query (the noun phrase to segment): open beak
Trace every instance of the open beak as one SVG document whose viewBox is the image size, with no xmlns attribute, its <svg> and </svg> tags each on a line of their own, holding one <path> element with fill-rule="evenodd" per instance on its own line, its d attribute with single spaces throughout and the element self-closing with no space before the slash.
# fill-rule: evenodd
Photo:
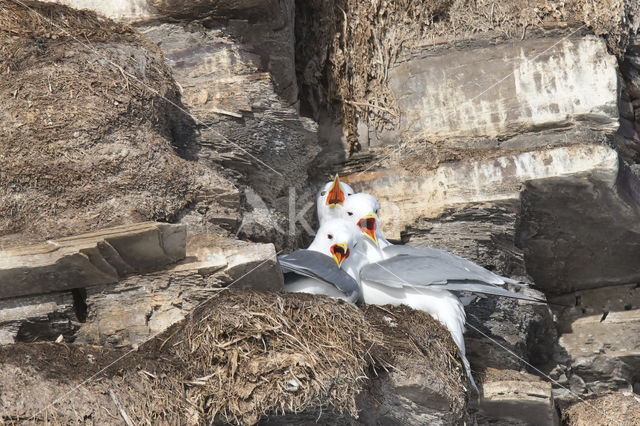
<svg viewBox="0 0 640 426">
<path fill-rule="evenodd" d="M 328 193 L 326 200 L 326 205 L 332 208 L 343 205 L 345 198 L 345 196 L 340 186 L 339 176 L 336 174 L 332 185 Z"/>
<path fill-rule="evenodd" d="M 378 217 L 374 212 L 372 212 L 362 218 L 358 222 L 358 226 L 363 234 L 372 241 L 378 246 L 378 242 L 377 240 L 376 233 Z"/>
<path fill-rule="evenodd" d="M 340 268 L 342 263 L 349 255 L 349 251 L 347 243 L 341 243 L 339 244 L 335 244 L 331 246 L 330 250 L 334 259 Z"/>
</svg>

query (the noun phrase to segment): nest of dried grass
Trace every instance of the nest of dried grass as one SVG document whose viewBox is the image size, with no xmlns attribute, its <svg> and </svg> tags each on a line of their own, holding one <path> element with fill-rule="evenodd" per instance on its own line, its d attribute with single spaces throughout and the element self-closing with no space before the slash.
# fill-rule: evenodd
<svg viewBox="0 0 640 426">
<path fill-rule="evenodd" d="M 214 419 L 237 424 L 253 424 L 267 414 L 296 413 L 311 409 L 323 409 L 357 417 L 355 397 L 361 389 L 366 378 L 365 370 L 372 361 L 369 352 L 372 347 L 381 343 L 381 335 L 370 328 L 358 308 L 344 303 L 337 304 L 334 300 L 304 295 L 277 295 L 230 292 L 220 298 L 197 309 L 189 321 L 171 328 L 151 344 L 151 352 L 156 351 L 183 364 L 172 388 L 186 385 L 183 395 L 188 406 L 196 408 L 200 419 Z"/>
<path fill-rule="evenodd" d="M 465 418 L 466 397 L 460 382 L 466 377 L 457 357 L 457 350 L 447 330 L 427 314 L 404 307 L 370 307 L 364 312 L 353 306 L 321 296 L 224 291 L 194 311 L 192 315 L 115 363 L 127 350 L 91 346 L 45 344 L 0 346 L 0 356 L 6 369 L 0 368 L 0 386 L 4 394 L 0 402 L 0 412 L 5 412 L 3 420 L 33 418 L 38 422 L 67 423 L 89 417 L 98 423 L 118 422 L 125 415 L 135 424 L 204 424 L 217 423 L 254 424 L 271 416 L 298 413 L 316 418 L 323 412 L 322 419 L 353 420 L 364 407 L 355 405 L 360 394 L 387 373 L 406 374 L 405 367 L 413 365 L 412 372 L 432 376 L 432 389 L 449 401 L 452 422 Z M 66 392 L 111 363 L 111 368 L 82 386 L 82 392 Z M 51 395 L 65 396 L 55 405 L 43 410 Z M 118 401 L 121 412 L 114 410 L 114 401 Z"/>
<path fill-rule="evenodd" d="M 630 426 L 640 424 L 640 404 L 634 395 L 626 395 L 611 392 L 613 393 L 603 394 L 588 398 L 586 402 L 578 402 L 571 405 L 565 409 L 561 409 L 562 418 L 563 424 L 571 426 L 580 426 L 601 425 L 612 426 L 616 425 L 621 426 Z"/>
<path fill-rule="evenodd" d="M 429 373 L 431 392 L 435 392 L 449 402 L 449 418 L 452 423 L 459 423 L 461 419 L 465 419 L 468 400 L 468 395 L 465 389 L 471 389 L 471 385 L 461 362 L 458 349 L 449 332 L 440 322 L 434 320 L 428 313 L 414 310 L 404 305 L 396 307 L 369 305 L 364 308 L 364 316 L 374 329 L 383 331 L 383 344 L 373 347 L 371 353 L 376 365 L 383 369 L 395 370 L 403 374 L 409 371 L 416 373 L 422 370 Z"/>
<path fill-rule="evenodd" d="M 131 28 L 100 17 L 90 11 L 80 11 L 59 5 L 25 1 L 28 8 L 11 1 L 0 0 L 0 96 L 3 103 L 0 114 L 0 247 L 4 246 L 2 236 L 13 234 L 22 235 L 13 244 L 64 236 L 106 226 L 150 220 L 170 221 L 200 197 L 210 196 L 214 206 L 217 195 L 233 190 L 232 186 L 213 171 L 181 158 L 188 135 L 181 132 L 192 127 L 187 117 L 164 99 L 180 104 L 179 93 L 159 49 Z"/>
<path fill-rule="evenodd" d="M 577 0 L 561 1 L 495 0 L 383 1 L 332 0 L 328 1 L 313 0 L 296 9 L 297 16 L 296 35 L 297 42 L 296 55 L 298 80 L 302 87 L 302 92 L 312 111 L 317 113 L 322 106 L 343 122 L 343 131 L 352 150 L 357 138 L 357 121 L 362 120 L 380 129 L 395 128 L 398 118 L 398 108 L 387 83 L 388 71 L 397 61 L 438 45 L 481 38 L 494 39 L 524 38 L 528 34 L 553 28 L 566 28 L 567 33 L 583 25 L 598 35 L 604 35 L 612 52 L 621 57 L 624 52 L 631 36 L 636 33 L 640 24 L 640 3 L 633 0 Z M 318 90 L 326 85 L 326 92 Z"/>
<path fill-rule="evenodd" d="M 147 359 L 169 360 L 158 371 L 158 366 L 138 359 L 137 364 L 150 373 L 143 377 L 146 399 L 134 413 L 142 420 L 154 422 L 171 419 L 184 421 L 186 412 L 190 423 L 214 422 L 240 424 L 254 424 L 265 418 L 279 415 L 305 413 L 329 413 L 334 418 L 358 418 L 357 395 L 370 385 L 369 379 L 392 369 L 404 369 L 408 361 L 420 363 L 420 370 L 429 371 L 440 393 L 451 402 L 451 417 L 457 419 L 465 417 L 467 398 L 460 381 L 467 380 L 457 355 L 458 351 L 447 330 L 427 314 L 404 307 L 369 308 L 364 312 L 351 305 L 328 298 L 302 294 L 270 294 L 228 291 L 195 310 L 190 318 L 174 326 L 139 349 L 138 354 L 146 354 Z M 131 400 L 133 394 L 140 395 L 140 390 L 131 389 L 124 398 Z M 388 316 L 395 322 L 394 328 L 389 326 Z"/>
</svg>

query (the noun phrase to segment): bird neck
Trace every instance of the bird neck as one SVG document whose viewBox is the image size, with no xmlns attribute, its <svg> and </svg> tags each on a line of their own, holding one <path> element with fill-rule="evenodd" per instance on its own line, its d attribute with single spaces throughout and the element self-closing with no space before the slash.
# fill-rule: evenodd
<svg viewBox="0 0 640 426">
<path fill-rule="evenodd" d="M 385 237 L 381 230 L 379 226 L 378 226 L 376 230 L 376 237 L 378 241 L 378 248 L 383 249 L 391 245 L 392 245 Z"/>
<path fill-rule="evenodd" d="M 361 268 L 367 263 L 367 259 L 365 255 L 359 247 L 350 251 L 350 256 L 343 262 L 341 268 L 355 280 L 359 283 L 359 273 Z"/>
</svg>

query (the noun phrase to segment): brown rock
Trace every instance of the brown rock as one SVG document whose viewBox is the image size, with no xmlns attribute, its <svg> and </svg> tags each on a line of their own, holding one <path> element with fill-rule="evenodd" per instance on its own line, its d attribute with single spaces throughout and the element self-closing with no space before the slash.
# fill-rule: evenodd
<svg viewBox="0 0 640 426">
<path fill-rule="evenodd" d="M 634 284 L 579 291 L 572 294 L 551 298 L 551 303 L 556 314 L 559 334 L 558 350 L 566 359 L 567 364 L 571 367 L 573 390 L 577 394 L 610 390 L 631 391 L 637 380 L 637 373 L 640 368 L 640 289 Z M 575 395 L 564 395 L 570 399 Z"/>
</svg>

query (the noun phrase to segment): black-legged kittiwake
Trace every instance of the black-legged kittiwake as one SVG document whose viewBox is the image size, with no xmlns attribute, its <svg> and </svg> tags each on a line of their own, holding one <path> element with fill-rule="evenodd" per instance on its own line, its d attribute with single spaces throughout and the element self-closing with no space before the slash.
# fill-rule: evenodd
<svg viewBox="0 0 640 426">
<path fill-rule="evenodd" d="M 368 304 L 376 304 L 407 305 L 415 309 L 427 312 L 446 326 L 460 350 L 464 365 L 472 385 L 477 389 L 467 360 L 463 335 L 466 316 L 463 306 L 459 298 L 449 291 L 466 291 L 504 296 L 540 302 L 545 302 L 543 300 L 510 291 L 499 286 L 508 283 L 518 283 L 517 281 L 497 275 L 474 263 L 446 251 L 437 249 L 394 245 L 386 240 L 379 226 L 379 206 L 377 201 L 372 195 L 359 193 L 349 197 L 345 202 L 343 210 L 345 218 L 356 224 L 363 236 L 363 245 L 358 249 L 367 260 L 361 265 L 358 277 L 360 288 L 361 300 Z"/>
<path fill-rule="evenodd" d="M 357 281 L 358 267 L 362 262 L 359 257 L 360 253 L 354 251 L 361 239 L 357 227 L 350 222 L 342 219 L 332 219 L 321 225 L 311 245 L 306 249 L 300 249 L 286 255 L 279 256 L 278 260 L 285 275 L 285 291 L 327 295 L 353 303 L 359 299 L 359 286 Z M 351 257 L 351 262 L 344 262 Z"/>
<path fill-rule="evenodd" d="M 320 225 L 331 219 L 340 219 L 343 215 L 342 210 L 345 199 L 354 194 L 353 189 L 347 184 L 339 180 L 339 176 L 336 174 L 333 180 L 326 183 L 317 195 L 317 210 L 318 220 Z"/>
</svg>

